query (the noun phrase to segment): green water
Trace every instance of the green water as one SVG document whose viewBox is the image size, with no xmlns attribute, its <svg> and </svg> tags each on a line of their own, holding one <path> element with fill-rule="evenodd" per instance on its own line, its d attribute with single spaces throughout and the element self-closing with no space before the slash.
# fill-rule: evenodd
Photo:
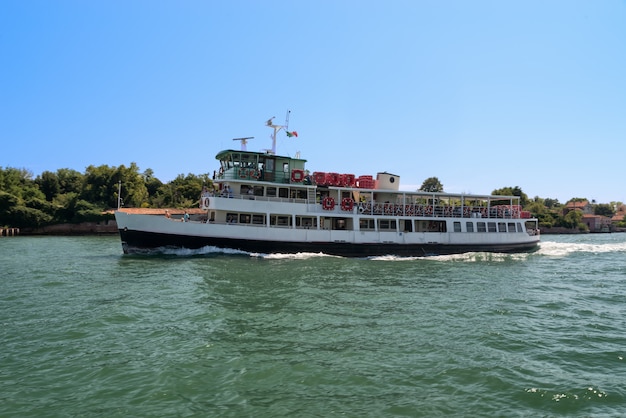
<svg viewBox="0 0 626 418">
<path fill-rule="evenodd" d="M 471 254 L 423 259 L 348 259 L 315 255 L 269 256 L 221 254 L 208 250 L 157 256 L 123 256 L 118 237 L 20 237 L 0 239 L 0 417 L 255 417 L 618 416 L 626 414 L 626 335 L 625 331 L 626 271 L 626 234 L 576 236 L 544 236 L 539 252 L 520 255 Z"/>
</svg>

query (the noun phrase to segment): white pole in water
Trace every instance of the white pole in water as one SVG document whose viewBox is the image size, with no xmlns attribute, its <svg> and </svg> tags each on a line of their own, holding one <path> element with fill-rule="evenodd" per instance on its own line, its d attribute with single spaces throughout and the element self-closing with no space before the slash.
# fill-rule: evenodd
<svg viewBox="0 0 626 418">
<path fill-rule="evenodd" d="M 118 204 L 117 209 L 119 210 L 121 207 L 121 179 L 118 183 Z"/>
</svg>

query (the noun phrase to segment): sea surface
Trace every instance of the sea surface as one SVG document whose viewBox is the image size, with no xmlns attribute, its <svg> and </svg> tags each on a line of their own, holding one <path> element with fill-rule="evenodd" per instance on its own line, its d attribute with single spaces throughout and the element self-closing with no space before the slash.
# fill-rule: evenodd
<svg viewBox="0 0 626 418">
<path fill-rule="evenodd" d="M 119 237 L 0 237 L 0 417 L 555 417 L 626 416 L 626 234 L 596 235 L 544 236 L 538 252 L 514 255 L 474 253 L 446 257 L 349 259 L 314 254 L 280 255 L 225 253 L 208 248 L 198 251 L 178 251 L 156 256 L 123 256 Z"/>
</svg>

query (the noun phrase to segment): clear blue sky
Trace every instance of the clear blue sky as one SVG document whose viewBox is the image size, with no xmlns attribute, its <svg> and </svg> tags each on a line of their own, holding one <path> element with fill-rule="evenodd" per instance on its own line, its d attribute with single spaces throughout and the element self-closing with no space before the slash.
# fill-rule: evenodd
<svg viewBox="0 0 626 418">
<path fill-rule="evenodd" d="M 502 187 L 519 186 L 530 197 L 556 198 L 563 203 L 573 197 L 585 197 L 601 203 L 626 200 L 626 0 L 474 1 L 419 0 L 213 1 L 162 1 L 6 0 L 0 3 L 0 166 L 30 169 L 34 175 L 67 167 L 83 172 L 88 165 L 126 166 L 135 161 L 142 171 L 151 168 L 159 179 L 169 182 L 179 174 L 209 174 L 218 167 L 214 158 L 219 150 L 240 147 L 231 138 L 253 135 L 248 150 L 270 149 L 269 129 L 263 123 L 274 115 L 281 124 L 291 109 L 290 130 L 297 130 L 299 138 L 279 137 L 278 153 L 292 155 L 300 151 L 310 170 L 375 175 L 379 170 L 401 175 L 402 189 L 417 189 L 427 177 L 437 176 L 447 191 L 485 194 Z"/>
</svg>

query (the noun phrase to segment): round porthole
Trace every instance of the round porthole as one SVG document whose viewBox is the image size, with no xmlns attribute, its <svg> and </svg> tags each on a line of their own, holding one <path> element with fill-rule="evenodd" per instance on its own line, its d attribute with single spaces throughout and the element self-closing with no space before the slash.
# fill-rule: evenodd
<svg viewBox="0 0 626 418">
<path fill-rule="evenodd" d="M 390 183 L 394 183 L 395 182 L 395 178 L 394 177 L 390 177 Z"/>
</svg>

